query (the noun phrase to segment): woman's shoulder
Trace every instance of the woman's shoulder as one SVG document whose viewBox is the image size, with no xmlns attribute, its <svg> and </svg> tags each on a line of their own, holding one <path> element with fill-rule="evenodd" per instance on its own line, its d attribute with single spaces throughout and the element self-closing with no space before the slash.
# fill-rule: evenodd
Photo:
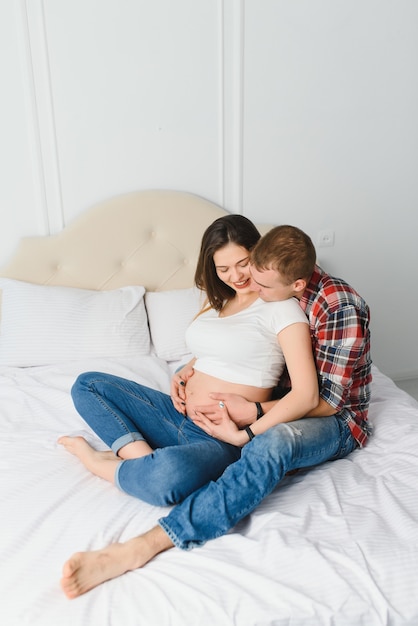
<svg viewBox="0 0 418 626">
<path fill-rule="evenodd" d="M 308 322 L 307 318 L 300 305 L 298 300 L 293 297 L 289 299 L 271 302 L 265 302 L 264 304 L 268 306 L 264 309 L 274 316 L 280 316 L 280 318 L 290 318 L 295 321 Z"/>
<path fill-rule="evenodd" d="M 301 310 L 299 302 L 296 297 L 292 297 L 284 300 L 271 301 L 267 302 L 260 299 L 260 301 L 268 306 L 274 310 L 290 310 L 288 311 L 297 310 Z"/>
</svg>

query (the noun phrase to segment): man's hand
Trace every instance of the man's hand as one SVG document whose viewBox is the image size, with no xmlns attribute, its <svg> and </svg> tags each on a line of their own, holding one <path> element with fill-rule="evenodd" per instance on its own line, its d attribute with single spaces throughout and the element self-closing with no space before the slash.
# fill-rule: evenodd
<svg viewBox="0 0 418 626">
<path fill-rule="evenodd" d="M 204 415 L 205 417 L 216 425 L 221 423 L 225 415 L 225 409 L 219 407 L 220 400 L 226 405 L 228 417 L 241 429 L 252 424 L 256 419 L 257 410 L 254 402 L 250 402 L 238 394 L 228 393 L 210 393 L 209 397 L 215 401 L 213 404 L 195 407 L 197 412 Z"/>
</svg>

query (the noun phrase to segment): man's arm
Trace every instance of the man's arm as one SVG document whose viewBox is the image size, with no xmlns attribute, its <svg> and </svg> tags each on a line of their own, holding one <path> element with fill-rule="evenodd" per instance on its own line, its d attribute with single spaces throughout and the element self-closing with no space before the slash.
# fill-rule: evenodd
<svg viewBox="0 0 418 626">
<path fill-rule="evenodd" d="M 210 397 L 215 401 L 214 404 L 198 407 L 198 411 L 202 412 L 210 419 L 215 422 L 220 421 L 223 414 L 219 406 L 219 401 L 223 401 L 227 408 L 229 416 L 239 428 L 243 428 L 254 423 L 257 418 L 257 408 L 255 404 L 236 394 L 228 393 L 211 393 Z M 334 414 L 338 411 L 324 400 L 321 397 L 317 406 L 306 414 L 306 417 L 316 417 L 329 416 Z M 272 400 L 260 403 L 264 414 L 268 413 L 280 400 Z"/>
</svg>

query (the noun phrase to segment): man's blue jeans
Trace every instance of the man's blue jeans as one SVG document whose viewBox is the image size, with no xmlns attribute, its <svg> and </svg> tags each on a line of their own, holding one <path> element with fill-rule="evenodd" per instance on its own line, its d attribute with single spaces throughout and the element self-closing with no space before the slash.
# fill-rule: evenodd
<svg viewBox="0 0 418 626">
<path fill-rule="evenodd" d="M 241 449 L 213 438 L 175 409 L 170 396 L 126 379 L 99 372 L 88 372 L 80 375 L 73 385 L 72 396 L 76 409 L 91 428 L 116 454 L 122 446 L 137 440 L 145 440 L 155 452 L 141 458 L 121 461 L 115 476 L 115 483 L 122 490 L 153 505 L 164 506 L 179 503 L 190 494 L 209 482 L 217 479 L 228 465 L 240 458 Z"/>
<path fill-rule="evenodd" d="M 243 447 L 240 459 L 227 467 L 222 476 L 217 480 L 206 485 L 172 509 L 168 516 L 160 519 L 159 523 L 176 546 L 182 549 L 190 549 L 226 533 L 257 506 L 278 484 L 288 471 L 316 465 L 326 461 L 345 457 L 356 447 L 356 443 L 346 422 L 342 418 L 332 417 L 305 418 L 286 424 L 280 424 L 257 436 Z"/>
</svg>

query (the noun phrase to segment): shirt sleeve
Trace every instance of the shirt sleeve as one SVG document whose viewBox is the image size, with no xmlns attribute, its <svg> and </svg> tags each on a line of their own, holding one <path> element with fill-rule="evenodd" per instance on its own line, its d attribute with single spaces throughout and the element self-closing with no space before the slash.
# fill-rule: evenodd
<svg viewBox="0 0 418 626">
<path fill-rule="evenodd" d="M 271 314 L 270 319 L 270 328 L 276 335 L 289 326 L 295 323 L 299 323 L 310 324 L 306 315 L 295 298 L 291 298 L 287 300 L 268 303 L 264 303 L 262 310 L 266 311 L 270 310 Z M 270 309 L 266 308 L 266 304 L 270 305 Z"/>
<path fill-rule="evenodd" d="M 353 382 L 353 374 L 362 356 L 367 339 L 368 317 L 362 311 L 351 305 L 346 305 L 333 312 L 328 312 L 323 317 L 323 322 L 319 319 L 316 331 L 315 357 L 319 375 L 320 389 L 320 397 L 337 410 L 343 407 Z"/>
</svg>

